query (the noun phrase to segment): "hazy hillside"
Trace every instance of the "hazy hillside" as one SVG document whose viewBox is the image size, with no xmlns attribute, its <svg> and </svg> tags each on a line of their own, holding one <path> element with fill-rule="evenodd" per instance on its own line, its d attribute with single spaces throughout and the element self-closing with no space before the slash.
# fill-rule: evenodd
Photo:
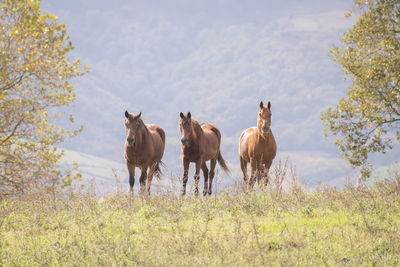
<svg viewBox="0 0 400 267">
<path fill-rule="evenodd" d="M 328 55 L 333 44 L 337 44 L 343 32 L 351 26 L 354 20 L 346 20 L 343 15 L 345 9 L 352 7 L 352 1 L 285 1 L 281 3 L 251 1 L 244 4 L 239 1 L 230 3 L 210 1 L 195 4 L 172 0 L 168 5 L 158 1 L 117 1 L 111 5 L 108 1 L 44 1 L 42 7 L 59 15 L 60 21 L 65 22 L 76 50 L 75 56 L 80 57 L 82 62 L 91 66 L 91 73 L 74 82 L 78 100 L 73 111 L 77 122 L 84 125 L 85 130 L 69 143 L 63 144 L 66 148 L 98 156 L 122 163 L 124 135 L 123 114 L 126 108 L 132 112 L 142 112 L 145 122 L 158 124 L 166 130 L 167 144 L 164 160 L 171 172 L 180 174 L 179 112 L 191 111 L 196 120 L 216 123 L 222 134 L 222 153 L 233 169 L 238 172 L 237 148 L 239 135 L 245 128 L 255 125 L 258 107 L 260 100 L 272 102 L 272 128 L 278 143 L 278 159 L 288 157 L 296 163 L 299 174 L 305 184 L 314 185 L 319 181 L 343 177 L 350 172 L 344 161 L 337 159 L 337 150 L 331 141 L 323 137 L 320 120 L 320 112 L 330 105 L 334 105 L 345 93 L 347 84 L 343 81 L 340 68 L 332 64 Z M 398 150 L 391 158 L 377 159 L 378 163 L 390 162 L 400 155 Z"/>
<path fill-rule="evenodd" d="M 73 162 L 79 162 L 79 171 L 82 175 L 86 190 L 90 188 L 94 184 L 95 192 L 100 196 L 104 196 L 115 192 L 118 188 L 125 192 L 129 191 L 128 178 L 128 174 L 124 160 L 119 161 L 119 162 L 76 151 L 66 150 L 62 162 L 62 166 L 72 166 Z M 338 161 L 336 158 L 330 158 L 321 153 L 313 158 L 306 155 L 299 155 L 298 158 L 294 158 L 286 163 L 286 173 L 283 184 L 284 189 L 289 188 L 292 181 L 292 175 L 291 171 L 296 171 L 297 179 L 305 181 L 310 180 L 310 177 L 317 177 L 321 173 L 326 172 L 330 165 Z M 162 180 L 154 179 L 152 185 L 152 193 L 162 190 L 166 190 L 178 195 L 181 188 L 181 182 L 182 172 L 172 171 L 168 166 L 164 170 L 164 174 Z M 242 177 L 241 173 L 236 166 L 231 166 L 234 171 L 230 177 L 224 174 L 217 168 L 213 191 L 216 193 L 228 189 L 230 192 L 242 184 Z M 349 182 L 356 185 L 358 176 L 354 173 L 348 173 L 344 176 L 339 176 L 341 169 L 339 168 L 336 173 L 319 179 L 324 181 L 319 186 L 329 185 L 330 187 L 343 188 Z M 383 166 L 372 172 L 371 178 L 368 183 L 371 185 L 376 181 L 382 181 L 385 179 L 392 179 L 396 173 L 400 175 L 400 164 L 396 163 L 391 165 Z M 286 158 L 283 159 L 279 158 L 274 163 L 270 172 L 270 187 L 274 187 L 276 178 L 279 176 L 279 170 L 284 170 Z M 297 167 L 294 162 L 302 164 L 304 167 L 308 176 L 298 176 Z M 188 190 L 189 194 L 193 194 L 193 174 L 191 174 L 188 183 Z M 140 171 L 136 173 L 135 194 L 137 194 L 139 189 L 139 181 Z M 203 183 L 203 176 L 200 183 Z M 311 191 L 315 189 L 307 188 Z M 193 173 L 193 165 L 191 170 Z"/>
</svg>

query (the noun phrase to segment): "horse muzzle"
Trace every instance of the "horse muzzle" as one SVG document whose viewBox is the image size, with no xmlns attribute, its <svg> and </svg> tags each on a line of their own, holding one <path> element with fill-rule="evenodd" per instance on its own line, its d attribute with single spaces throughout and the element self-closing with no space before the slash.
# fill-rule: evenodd
<svg viewBox="0 0 400 267">
<path fill-rule="evenodd" d="M 265 137 L 269 132 L 270 128 L 268 127 L 262 127 L 262 133 Z"/>
<path fill-rule="evenodd" d="M 134 138 L 130 137 L 129 136 L 126 140 L 129 145 L 133 145 L 134 143 Z"/>
<path fill-rule="evenodd" d="M 184 145 L 184 146 L 188 144 L 188 139 L 186 138 L 182 138 L 181 141 L 182 145 Z"/>
</svg>

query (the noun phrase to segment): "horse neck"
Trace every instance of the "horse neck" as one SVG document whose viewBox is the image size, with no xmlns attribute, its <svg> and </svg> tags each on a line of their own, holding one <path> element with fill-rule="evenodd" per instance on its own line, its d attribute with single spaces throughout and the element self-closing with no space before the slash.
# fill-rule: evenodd
<svg viewBox="0 0 400 267">
<path fill-rule="evenodd" d="M 193 143 L 197 143 L 199 138 L 199 133 L 201 129 L 201 128 L 197 121 L 193 120 L 192 119 L 191 128 L 191 138 Z"/>
<path fill-rule="evenodd" d="M 258 117 L 257 122 L 257 131 L 260 132 L 261 132 L 262 124 L 262 119 L 261 121 Z"/>
<path fill-rule="evenodd" d="M 140 130 L 139 128 L 139 133 L 137 135 L 137 142 L 136 140 L 137 146 L 141 146 L 145 141 L 148 137 L 150 133 L 147 127 L 144 123 L 143 121 L 139 122 L 142 124 Z"/>
<path fill-rule="evenodd" d="M 271 128 L 268 132 L 266 136 L 265 136 L 262 134 L 260 120 L 258 120 L 257 127 L 256 135 L 257 139 L 258 142 L 263 143 L 267 143 L 271 135 Z"/>
</svg>

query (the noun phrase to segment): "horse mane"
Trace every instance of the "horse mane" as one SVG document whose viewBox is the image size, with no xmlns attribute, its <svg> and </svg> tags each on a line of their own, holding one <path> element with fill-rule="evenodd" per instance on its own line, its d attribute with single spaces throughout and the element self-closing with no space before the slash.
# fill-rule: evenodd
<svg viewBox="0 0 400 267">
<path fill-rule="evenodd" d="M 141 118 L 138 118 L 138 123 L 139 121 L 140 126 L 139 130 L 143 127 L 148 134 L 150 134 L 150 133 L 146 125 Z"/>
<path fill-rule="evenodd" d="M 197 136 L 198 139 L 200 135 L 203 134 L 203 131 L 200 124 L 195 120 L 193 119 L 191 119 L 193 129 L 195 132 Z"/>
</svg>

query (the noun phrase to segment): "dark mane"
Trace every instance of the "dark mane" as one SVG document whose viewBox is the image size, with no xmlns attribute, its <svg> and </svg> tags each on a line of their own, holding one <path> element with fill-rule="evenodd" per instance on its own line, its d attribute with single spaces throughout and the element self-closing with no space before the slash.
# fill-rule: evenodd
<svg viewBox="0 0 400 267">
<path fill-rule="evenodd" d="M 147 134 L 151 134 L 150 133 L 147 126 L 146 125 L 141 118 L 138 118 L 138 120 L 140 127 L 138 130 L 139 130 L 143 127 L 145 130 Z"/>
<path fill-rule="evenodd" d="M 196 120 L 192 119 L 191 120 L 193 129 L 195 132 L 197 136 L 198 137 L 203 134 L 203 131 L 200 125 Z"/>
</svg>

